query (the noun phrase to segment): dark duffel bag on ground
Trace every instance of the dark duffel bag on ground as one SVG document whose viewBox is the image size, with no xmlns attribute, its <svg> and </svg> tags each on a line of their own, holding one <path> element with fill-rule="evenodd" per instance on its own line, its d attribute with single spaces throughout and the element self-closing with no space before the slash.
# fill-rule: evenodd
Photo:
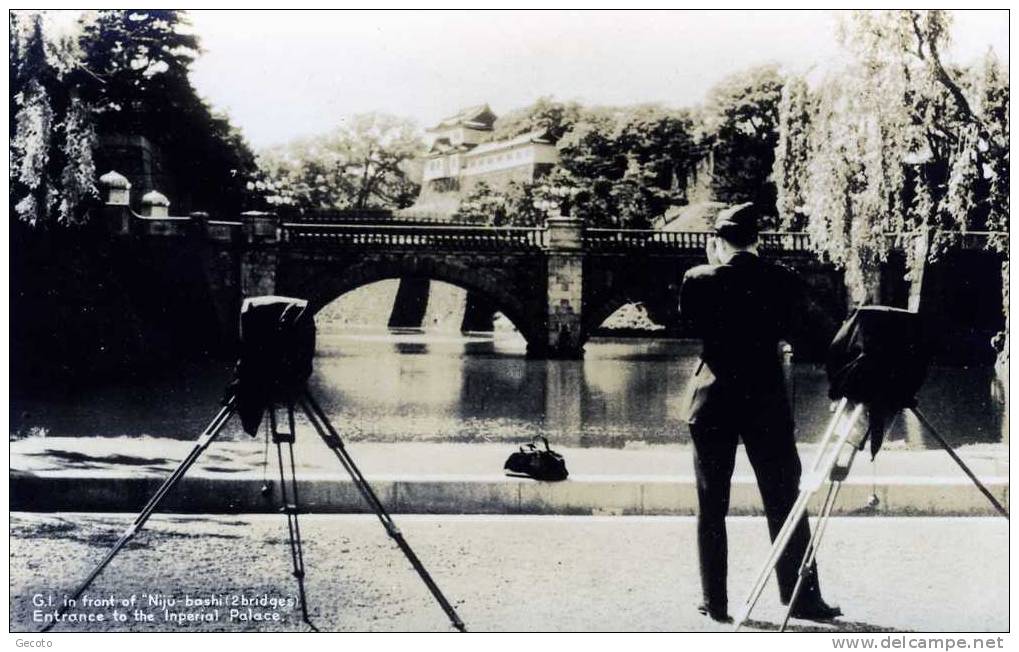
<svg viewBox="0 0 1019 652">
<path fill-rule="evenodd" d="M 568 473 L 563 456 L 551 450 L 547 439 L 542 436 L 535 436 L 531 442 L 521 447 L 519 451 L 511 454 L 504 464 L 504 468 L 508 475 L 524 476 L 543 481 L 562 481 L 568 477 Z M 536 443 L 540 439 L 544 444 L 544 451 Z"/>
</svg>

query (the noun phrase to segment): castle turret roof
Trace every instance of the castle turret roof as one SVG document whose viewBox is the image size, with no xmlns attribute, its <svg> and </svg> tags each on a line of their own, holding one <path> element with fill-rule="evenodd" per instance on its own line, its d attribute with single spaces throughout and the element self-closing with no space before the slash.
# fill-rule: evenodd
<svg viewBox="0 0 1019 652">
<path fill-rule="evenodd" d="M 473 105 L 462 109 L 457 113 L 443 119 L 435 126 L 428 129 L 431 132 L 438 131 L 461 125 L 480 130 L 490 130 L 495 122 L 496 116 L 487 104 Z"/>
</svg>

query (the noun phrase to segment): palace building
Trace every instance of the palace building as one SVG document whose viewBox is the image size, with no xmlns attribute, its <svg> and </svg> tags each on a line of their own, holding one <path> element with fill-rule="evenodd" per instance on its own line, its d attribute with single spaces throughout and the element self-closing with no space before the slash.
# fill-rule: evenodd
<svg viewBox="0 0 1019 652">
<path fill-rule="evenodd" d="M 502 140 L 492 140 L 493 128 L 497 115 L 485 104 L 466 108 L 426 130 L 430 137 L 430 147 L 423 160 L 422 191 L 414 205 L 401 213 L 442 216 L 452 214 L 459 204 L 459 200 L 483 181 L 495 190 L 504 189 L 511 181 L 524 182 L 533 181 L 548 173 L 559 161 L 555 143 L 542 131 L 533 131 Z"/>
</svg>

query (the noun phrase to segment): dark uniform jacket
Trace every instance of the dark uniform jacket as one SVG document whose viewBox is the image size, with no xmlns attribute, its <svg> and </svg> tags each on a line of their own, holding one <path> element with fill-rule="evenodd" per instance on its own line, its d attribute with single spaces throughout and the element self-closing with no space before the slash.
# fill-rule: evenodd
<svg viewBox="0 0 1019 652">
<path fill-rule="evenodd" d="M 701 360 L 687 387 L 683 408 L 683 416 L 687 422 L 711 426 L 737 425 L 748 418 L 760 423 L 764 420 L 775 426 L 792 425 L 778 344 L 780 340 L 793 341 L 803 318 L 803 288 L 801 279 L 792 271 L 747 252 L 738 252 L 728 263 L 720 265 L 703 265 L 690 269 L 685 275 L 680 294 L 680 314 L 691 333 L 703 341 Z"/>
</svg>

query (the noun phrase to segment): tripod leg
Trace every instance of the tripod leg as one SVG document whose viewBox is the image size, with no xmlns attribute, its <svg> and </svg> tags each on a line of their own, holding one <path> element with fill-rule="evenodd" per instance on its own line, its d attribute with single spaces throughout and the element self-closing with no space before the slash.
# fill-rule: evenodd
<svg viewBox="0 0 1019 652">
<path fill-rule="evenodd" d="M 1009 513 L 980 481 L 972 471 L 958 455 L 951 446 L 938 432 L 921 411 L 917 408 L 907 408 L 921 423 L 930 435 L 935 438 L 952 459 L 956 462 L 963 471 L 983 494 L 1000 514 L 1007 519 L 1009 519 Z"/>
<path fill-rule="evenodd" d="M 390 537 L 394 540 L 446 614 L 455 628 L 462 632 L 466 632 L 466 626 L 409 545 L 377 496 L 345 448 L 338 434 L 320 407 L 310 394 L 306 392 L 300 404 L 316 431 L 338 458 L 342 466 L 346 469 L 362 496 L 372 508 Z"/>
<path fill-rule="evenodd" d="M 276 446 L 280 478 L 281 511 L 286 515 L 290 548 L 293 567 L 293 574 L 297 581 L 302 620 L 317 632 L 317 627 L 311 622 L 308 610 L 305 582 L 305 570 L 302 540 L 298 521 L 299 507 L 298 492 L 293 449 L 296 431 L 292 403 L 287 408 L 289 432 L 282 432 L 278 430 L 274 406 L 268 410 L 268 418 L 273 440 Z M 283 449 L 285 443 L 288 448 L 290 475 L 290 492 L 288 496 Z"/>
<path fill-rule="evenodd" d="M 774 540 L 767 559 L 760 572 L 745 602 L 739 617 L 736 622 L 735 627 L 737 631 L 747 619 L 760 597 L 779 559 L 784 552 L 796 527 L 805 514 L 811 493 L 807 491 L 801 491 L 785 522 Z"/>
<path fill-rule="evenodd" d="M 822 537 L 831 516 L 836 499 L 842 485 L 842 481 L 834 481 L 830 485 L 815 528 L 799 568 L 797 581 L 794 587 L 780 631 L 784 631 L 788 623 L 806 579 L 811 570 Z"/>
<path fill-rule="evenodd" d="M 837 427 L 843 416 L 848 405 L 848 400 L 844 398 L 839 401 L 835 411 L 829 421 L 824 433 L 818 443 L 818 451 L 810 468 L 809 473 L 813 473 L 819 471 L 823 462 L 825 453 L 828 449 L 829 444 L 836 431 Z"/>
<path fill-rule="evenodd" d="M 843 419 L 847 403 L 844 398 L 840 403 L 838 409 L 831 419 L 821 442 L 821 447 L 811 468 L 812 476 L 802 480 L 800 493 L 779 533 L 775 538 L 767 559 L 745 602 L 734 628 L 737 632 L 749 617 L 786 547 L 801 518 L 805 516 L 810 498 L 821 486 L 822 478 L 828 478 L 838 461 L 840 452 L 853 433 L 853 429 L 862 412 L 863 405 L 856 405 L 846 420 Z M 834 442 L 829 444 L 834 436 Z"/>
<path fill-rule="evenodd" d="M 735 628 L 738 630 L 756 604 L 779 558 L 787 545 L 790 538 L 805 509 L 813 490 L 803 486 L 785 522 L 774 540 L 768 556 L 745 601 L 743 609 Z M 818 444 L 818 451 L 807 473 L 816 474 L 821 467 L 831 441 L 848 405 L 848 401 L 844 397 L 839 402 Z"/>
<path fill-rule="evenodd" d="M 180 480 L 220 432 L 234 412 L 235 399 L 231 398 L 204 430 L 189 453 L 167 480 L 163 483 L 137 516 L 130 526 L 124 531 L 113 547 L 93 570 L 77 587 L 57 612 L 56 618 L 41 629 L 41 633 L 49 631 L 73 605 L 77 600 L 120 551 L 144 525 L 163 499 Z"/>
</svg>

